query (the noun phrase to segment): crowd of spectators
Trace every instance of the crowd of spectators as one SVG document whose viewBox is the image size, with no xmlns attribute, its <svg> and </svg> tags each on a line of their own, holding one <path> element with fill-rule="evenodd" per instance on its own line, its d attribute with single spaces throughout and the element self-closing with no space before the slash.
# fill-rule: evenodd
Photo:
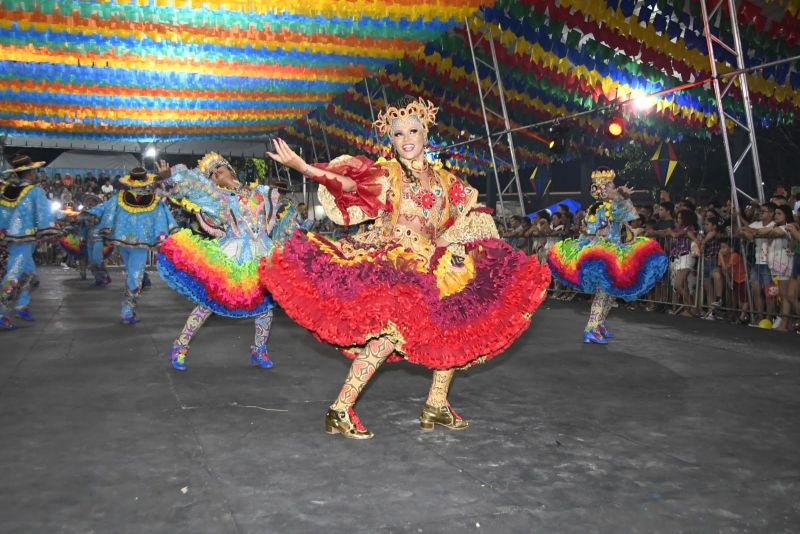
<svg viewBox="0 0 800 534">
<path fill-rule="evenodd" d="M 82 197 L 87 193 L 96 194 L 105 199 L 112 195 L 117 188 L 120 175 L 112 176 L 101 172 L 96 175 L 91 171 L 87 171 L 83 174 L 74 174 L 55 172 L 50 172 L 40 169 L 38 183 L 45 191 L 50 199 L 59 202 L 63 205 L 81 205 Z"/>
<path fill-rule="evenodd" d="M 669 269 L 663 278 L 645 298 L 628 306 L 654 311 L 663 311 L 684 316 L 751 324 L 780 331 L 800 331 L 800 194 L 789 197 L 784 190 L 777 190 L 766 203 L 751 202 L 737 212 L 730 200 L 723 202 L 713 200 L 699 206 L 692 196 L 673 203 L 668 191 L 660 191 L 658 203 L 636 205 L 640 217 L 626 225 L 627 240 L 637 236 L 651 237 L 659 241 L 669 258 Z M 537 256 L 545 262 L 547 250 L 558 240 L 579 235 L 582 230 L 584 212 L 571 213 L 563 203 L 554 214 L 544 209 L 531 217 L 513 217 L 503 236 L 512 246 Z M 576 296 L 553 283 L 553 295 L 557 298 Z"/>
</svg>

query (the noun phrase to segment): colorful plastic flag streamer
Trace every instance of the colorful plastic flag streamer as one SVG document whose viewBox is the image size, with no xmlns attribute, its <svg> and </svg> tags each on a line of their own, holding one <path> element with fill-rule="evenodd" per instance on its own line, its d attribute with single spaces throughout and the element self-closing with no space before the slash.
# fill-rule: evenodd
<svg viewBox="0 0 800 534">
<path fill-rule="evenodd" d="M 651 159 L 651 166 L 653 167 L 658 183 L 666 187 L 678 163 L 677 157 L 671 142 L 667 141 L 659 144 Z M 663 152 L 662 156 L 662 148 L 666 148 Z"/>
</svg>

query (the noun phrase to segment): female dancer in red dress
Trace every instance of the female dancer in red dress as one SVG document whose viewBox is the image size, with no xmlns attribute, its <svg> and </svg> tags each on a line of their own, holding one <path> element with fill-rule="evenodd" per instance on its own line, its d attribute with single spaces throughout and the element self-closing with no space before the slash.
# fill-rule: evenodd
<svg viewBox="0 0 800 534">
<path fill-rule="evenodd" d="M 362 440 L 372 437 L 352 409 L 362 389 L 384 361 L 406 360 L 433 369 L 433 383 L 419 419 L 423 430 L 432 430 L 436 424 L 451 429 L 465 429 L 469 423 L 456 414 L 446 399 L 455 371 L 489 360 L 507 348 L 528 327 L 533 313 L 542 301 L 551 276 L 547 267 L 511 248 L 499 238 L 488 208 L 477 206 L 477 191 L 447 171 L 430 165 L 424 155 L 429 125 L 434 124 L 437 108 L 422 99 L 406 101 L 381 113 L 375 127 L 390 136 L 397 159 L 373 162 L 364 157 L 342 156 L 325 165 L 310 166 L 278 138 L 268 156 L 320 183 L 320 200 L 332 222 L 349 226 L 371 221 L 366 230 L 335 242 L 313 233 L 300 231 L 260 264 L 261 281 L 291 318 L 354 360 L 341 391 L 326 415 L 326 431 Z"/>
</svg>

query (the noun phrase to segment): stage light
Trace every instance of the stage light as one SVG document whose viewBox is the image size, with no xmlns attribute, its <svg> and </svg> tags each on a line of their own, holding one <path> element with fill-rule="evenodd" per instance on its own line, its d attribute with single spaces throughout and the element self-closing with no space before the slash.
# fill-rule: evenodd
<svg viewBox="0 0 800 534">
<path fill-rule="evenodd" d="M 607 132 L 608 136 L 613 138 L 617 138 L 623 135 L 625 130 L 624 120 L 620 117 L 614 117 L 607 125 Z"/>
<path fill-rule="evenodd" d="M 652 107 L 656 105 L 656 98 L 651 96 L 642 96 L 634 99 L 633 103 L 635 108 L 638 110 L 643 111 Z"/>
<path fill-rule="evenodd" d="M 146 149 L 143 154 L 145 158 L 155 159 L 157 155 L 157 150 L 154 145 L 149 145 Z"/>
<path fill-rule="evenodd" d="M 566 150 L 567 142 L 567 130 L 564 126 L 554 125 L 549 131 L 550 140 L 546 142 L 546 144 L 550 151 L 555 154 L 562 154 Z"/>
</svg>

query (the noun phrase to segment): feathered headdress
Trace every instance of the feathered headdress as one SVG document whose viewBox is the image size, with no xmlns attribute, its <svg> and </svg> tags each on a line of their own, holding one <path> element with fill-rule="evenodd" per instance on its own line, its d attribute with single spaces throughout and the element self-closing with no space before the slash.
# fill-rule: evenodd
<svg viewBox="0 0 800 534">
<path fill-rule="evenodd" d="M 403 107 L 390 106 L 378 114 L 378 118 L 374 123 L 376 130 L 382 135 L 388 135 L 391 130 L 391 125 L 394 120 L 401 120 L 411 116 L 416 116 L 419 120 L 424 130 L 427 132 L 430 125 L 436 125 L 436 115 L 439 109 L 432 102 L 420 97 L 416 100 L 411 100 Z"/>
</svg>

